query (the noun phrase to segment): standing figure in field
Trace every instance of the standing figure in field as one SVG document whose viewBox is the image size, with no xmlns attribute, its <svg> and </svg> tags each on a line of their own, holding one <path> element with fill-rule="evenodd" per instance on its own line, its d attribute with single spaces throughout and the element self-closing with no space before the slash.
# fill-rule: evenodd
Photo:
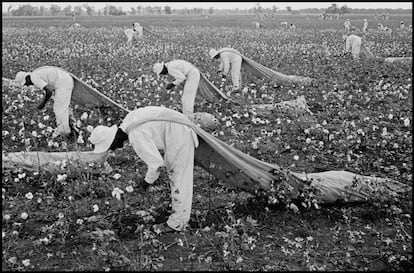
<svg viewBox="0 0 414 273">
<path fill-rule="evenodd" d="M 145 178 L 141 179 L 139 184 L 142 189 L 146 191 L 159 177 L 160 173 L 160 167 L 166 166 L 170 177 L 172 213 L 166 222 L 159 226 L 162 232 L 184 231 L 188 224 L 191 214 L 193 191 L 193 173 L 195 148 L 199 145 L 197 135 L 191 127 L 177 122 L 169 121 L 153 121 L 152 119 L 168 114 L 168 118 L 178 120 L 183 119 L 187 120 L 182 114 L 176 111 L 162 107 L 152 106 L 147 106 L 130 112 L 126 116 L 119 127 L 116 125 L 109 127 L 98 125 L 92 132 L 89 140 L 94 146 L 94 153 L 101 153 L 123 147 L 125 141 L 129 141 L 137 155 L 147 166 L 147 171 Z M 164 151 L 164 157 L 160 154 L 159 150 Z"/>
<path fill-rule="evenodd" d="M 54 92 L 54 100 L 53 109 L 56 119 L 57 128 L 54 132 L 58 135 L 73 135 L 74 128 L 69 123 L 69 118 L 73 114 L 70 105 L 72 93 L 74 86 L 74 81 L 71 75 L 63 70 L 56 67 L 41 67 L 31 72 L 25 72 L 21 71 L 16 74 L 15 81 L 22 86 L 28 86 L 33 85 L 45 91 L 45 95 L 44 98 L 37 108 L 40 110 L 44 108 L 47 102 L 51 97 Z"/>
<path fill-rule="evenodd" d="M 344 26 L 346 31 L 350 31 L 351 23 L 349 18 L 345 20 L 347 21 L 344 22 Z"/>
<path fill-rule="evenodd" d="M 281 24 L 286 30 L 288 28 L 288 24 L 285 20 L 284 22 L 281 22 Z"/>
<path fill-rule="evenodd" d="M 296 27 L 292 22 L 289 27 L 290 29 L 295 30 L 296 28 Z"/>
<path fill-rule="evenodd" d="M 361 53 L 367 58 L 374 58 L 374 55 L 363 45 L 361 37 L 360 37 L 356 35 L 352 34 L 350 35 L 345 35 L 343 36 L 343 40 L 345 40 L 345 53 L 351 52 L 354 59 L 355 60 L 359 60 L 360 54 Z"/>
<path fill-rule="evenodd" d="M 400 24 L 400 29 L 403 30 L 404 30 L 405 26 L 403 21 L 401 21 Z"/>
<path fill-rule="evenodd" d="M 233 91 L 240 90 L 242 82 L 241 77 L 242 56 L 231 51 L 235 50 L 231 48 L 223 48 L 218 51 L 214 49 L 210 49 L 209 53 L 210 59 L 220 59 L 220 63 L 218 72 L 224 77 L 228 74 L 229 70 L 230 70 L 233 86 Z"/>
<path fill-rule="evenodd" d="M 368 27 L 368 23 L 367 19 L 364 19 L 362 30 L 364 33 L 366 32 Z"/>
<path fill-rule="evenodd" d="M 76 14 L 74 12 L 72 15 L 72 21 L 75 21 L 76 19 Z"/>
<path fill-rule="evenodd" d="M 200 80 L 200 73 L 198 69 L 193 65 L 189 62 L 184 60 L 173 60 L 164 64 L 164 62 L 158 63 L 153 64 L 153 72 L 159 75 L 165 75 L 169 74 L 176 79 L 172 82 L 167 84 L 166 89 L 169 90 L 180 84 L 185 81 L 184 87 L 182 95 L 182 108 L 183 114 L 187 117 L 191 119 L 194 109 L 194 104 L 196 95 Z"/>
</svg>

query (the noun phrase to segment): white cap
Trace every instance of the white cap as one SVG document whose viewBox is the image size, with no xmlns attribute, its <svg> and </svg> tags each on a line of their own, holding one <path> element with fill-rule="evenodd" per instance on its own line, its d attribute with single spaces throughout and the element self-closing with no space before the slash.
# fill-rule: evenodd
<svg viewBox="0 0 414 273">
<path fill-rule="evenodd" d="M 364 19 L 364 21 L 367 21 L 367 19 Z"/>
<path fill-rule="evenodd" d="M 116 133 L 118 129 L 117 125 L 112 125 L 114 126 L 110 127 L 99 125 L 93 130 L 89 139 L 90 142 L 95 145 L 95 149 L 94 149 L 93 153 L 101 153 L 107 151 L 110 147 L 115 137 Z"/>
<path fill-rule="evenodd" d="M 140 26 L 140 23 L 138 22 L 136 22 L 132 25 L 136 26 Z"/>
<path fill-rule="evenodd" d="M 29 73 L 22 71 L 21 71 L 17 73 L 15 77 L 15 81 L 19 84 L 23 86 L 24 85 L 26 80 L 26 76 L 30 74 Z"/>
<path fill-rule="evenodd" d="M 164 66 L 164 62 L 160 62 L 162 63 L 155 63 L 153 66 L 153 72 L 157 74 L 158 76 L 162 71 Z"/>
<path fill-rule="evenodd" d="M 218 54 L 220 53 L 218 51 L 214 49 L 210 49 L 209 54 L 210 58 L 212 59 Z"/>
</svg>

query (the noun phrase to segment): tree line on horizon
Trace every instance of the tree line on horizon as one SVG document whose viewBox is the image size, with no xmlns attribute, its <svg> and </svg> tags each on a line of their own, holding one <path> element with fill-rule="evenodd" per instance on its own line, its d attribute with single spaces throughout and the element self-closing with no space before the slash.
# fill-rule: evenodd
<svg viewBox="0 0 414 273">
<path fill-rule="evenodd" d="M 294 10 L 289 6 L 282 10 L 274 5 L 272 8 L 263 8 L 259 4 L 249 9 L 241 9 L 237 8 L 220 10 L 210 7 L 208 9 L 198 8 L 192 8 L 174 9 L 169 6 L 143 6 L 139 5 L 125 10 L 121 7 L 117 7 L 113 5 L 108 5 L 101 9 L 96 9 L 92 6 L 86 4 L 74 6 L 68 5 L 63 8 L 55 4 L 51 4 L 50 7 L 40 6 L 33 6 L 28 4 L 18 6 L 10 5 L 7 9 L 2 11 L 2 16 L 90 16 L 106 16 L 111 15 L 115 16 L 153 14 L 151 15 L 172 14 L 188 15 L 205 14 L 247 14 L 270 13 L 306 14 L 337 13 L 341 14 L 350 13 L 387 13 L 394 14 L 404 12 L 411 12 L 411 9 L 355 9 L 349 8 L 345 5 L 341 7 L 333 4 L 327 8 L 313 8 Z"/>
</svg>

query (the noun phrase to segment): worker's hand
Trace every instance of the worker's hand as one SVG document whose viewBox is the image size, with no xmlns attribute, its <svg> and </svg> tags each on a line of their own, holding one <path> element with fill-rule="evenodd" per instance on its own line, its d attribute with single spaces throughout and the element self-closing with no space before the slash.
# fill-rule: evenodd
<svg viewBox="0 0 414 273">
<path fill-rule="evenodd" d="M 168 83 L 166 87 L 167 90 L 169 90 L 175 87 L 175 84 L 171 83 Z"/>
<path fill-rule="evenodd" d="M 42 103 L 38 105 L 37 108 L 39 110 L 41 110 L 45 107 L 46 103 Z"/>
<path fill-rule="evenodd" d="M 143 190 L 146 191 L 147 191 L 147 189 L 152 185 L 148 183 L 147 183 L 144 178 L 141 178 L 138 183 L 138 187 Z"/>
</svg>

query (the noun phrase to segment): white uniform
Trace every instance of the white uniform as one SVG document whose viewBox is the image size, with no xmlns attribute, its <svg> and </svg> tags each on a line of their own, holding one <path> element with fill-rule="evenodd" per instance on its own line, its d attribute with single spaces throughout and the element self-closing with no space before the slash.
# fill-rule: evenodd
<svg viewBox="0 0 414 273">
<path fill-rule="evenodd" d="M 259 22 L 253 22 L 253 24 L 254 24 L 256 29 L 260 29 L 261 26 Z"/>
<path fill-rule="evenodd" d="M 171 116 L 183 116 L 179 112 L 161 107 L 149 106 L 129 112 L 119 127 L 128 134 L 129 141 L 138 156 L 144 161 L 148 168 L 145 178 L 146 182 L 152 184 L 159 176 L 159 167 L 166 166 L 169 172 L 171 181 L 171 196 L 173 213 L 169 217 L 167 224 L 172 228 L 179 231 L 184 230 L 190 218 L 191 213 L 193 190 L 193 180 L 194 152 L 198 144 L 197 134 L 188 126 L 168 121 L 151 121 L 135 127 L 130 125 L 143 119 L 156 116 L 162 111 L 171 111 Z M 162 157 L 159 150 L 164 150 L 164 160 Z"/>
<path fill-rule="evenodd" d="M 344 23 L 345 30 L 349 31 L 350 30 L 351 22 L 348 20 L 347 19 Z"/>
<path fill-rule="evenodd" d="M 353 34 L 350 34 L 346 39 L 345 51 L 347 52 L 351 51 L 354 59 L 359 59 L 359 55 L 361 48 L 362 43 L 362 39 L 358 36 Z"/>
<path fill-rule="evenodd" d="M 72 91 L 74 87 L 74 83 L 73 79 L 71 75 L 65 72 L 60 69 L 52 67 L 41 67 L 30 73 L 30 78 L 34 85 L 41 89 L 42 89 L 48 84 L 52 86 L 55 90 L 54 95 L 54 99 L 53 110 L 55 114 L 56 118 L 56 122 L 57 126 L 56 131 L 57 134 L 70 134 L 71 130 L 69 126 L 69 117 L 72 113 L 70 106 Z"/>
<path fill-rule="evenodd" d="M 225 49 L 231 50 L 235 50 L 231 48 L 223 48 L 219 50 L 220 54 L 220 58 L 221 62 L 220 63 L 219 70 L 223 72 L 224 75 L 227 75 L 229 71 L 231 65 L 231 74 L 233 86 L 233 90 L 238 90 L 241 86 L 242 82 L 241 81 L 241 73 L 242 57 L 238 54 L 231 52 L 221 52 L 227 50 Z"/>
<path fill-rule="evenodd" d="M 368 21 L 366 20 L 364 20 L 362 31 L 365 32 L 367 31 L 368 25 Z"/>
<path fill-rule="evenodd" d="M 140 25 L 136 23 L 134 23 L 133 28 L 134 31 L 136 36 L 139 38 L 143 38 L 143 27 Z"/>
<path fill-rule="evenodd" d="M 192 116 L 194 109 L 194 104 L 200 79 L 200 73 L 197 68 L 187 61 L 183 60 L 174 60 L 164 64 L 167 68 L 169 74 L 176 79 L 172 82 L 176 86 L 185 81 L 182 97 L 182 108 L 183 114 L 189 118 Z"/>
</svg>

